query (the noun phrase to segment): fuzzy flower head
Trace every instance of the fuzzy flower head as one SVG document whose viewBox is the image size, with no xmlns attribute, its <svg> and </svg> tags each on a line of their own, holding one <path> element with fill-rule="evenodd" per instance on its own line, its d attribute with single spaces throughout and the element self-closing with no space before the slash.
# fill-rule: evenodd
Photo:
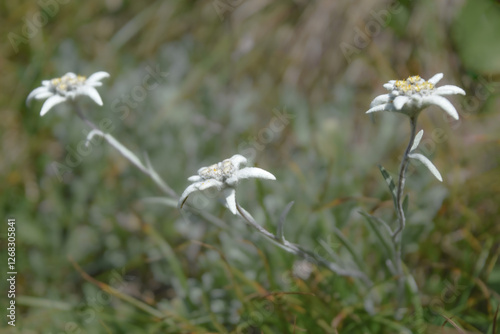
<svg viewBox="0 0 500 334">
<path fill-rule="evenodd" d="M 28 95 L 27 100 L 28 104 L 33 98 L 38 100 L 47 99 L 43 105 L 40 115 L 43 116 L 56 105 L 69 100 L 74 100 L 77 96 L 85 95 L 91 98 L 94 102 L 100 106 L 103 104 L 101 97 L 95 87 L 98 87 L 102 85 L 101 80 L 110 76 L 107 72 L 100 71 L 93 74 L 88 78 L 70 72 L 61 77 L 42 81 L 42 86 L 35 89 Z"/>
<path fill-rule="evenodd" d="M 181 196 L 178 203 L 178 207 L 182 208 L 189 195 L 195 192 L 211 188 L 215 188 L 219 191 L 223 192 L 227 206 L 233 214 L 237 214 L 237 208 L 235 194 L 235 189 L 240 180 L 250 178 L 256 178 L 272 180 L 276 180 L 275 176 L 268 172 L 260 168 L 252 167 L 239 168 L 247 163 L 247 159 L 241 155 L 237 154 L 230 158 L 218 163 L 207 167 L 203 167 L 198 170 L 198 174 L 188 178 L 188 180 L 194 183 L 187 187 Z"/>
<path fill-rule="evenodd" d="M 436 85 L 443 77 L 443 73 L 438 73 L 427 81 L 418 76 L 412 76 L 405 80 L 391 80 L 383 86 L 390 92 L 377 97 L 371 102 L 370 109 L 365 113 L 370 113 L 380 111 L 390 111 L 402 113 L 414 118 L 425 108 L 432 105 L 436 105 L 442 109 L 454 119 L 458 120 L 459 116 L 455 108 L 444 96 L 458 94 L 465 95 L 465 91 L 457 86 L 447 85 L 436 87 Z"/>
</svg>

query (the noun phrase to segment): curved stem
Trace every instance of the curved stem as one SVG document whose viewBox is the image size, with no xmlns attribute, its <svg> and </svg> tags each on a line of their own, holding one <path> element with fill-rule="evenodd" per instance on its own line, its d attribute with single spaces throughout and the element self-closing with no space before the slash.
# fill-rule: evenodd
<svg viewBox="0 0 500 334">
<path fill-rule="evenodd" d="M 73 103 L 77 114 L 87 125 L 93 129 L 87 136 L 87 145 L 93 136 L 97 135 L 102 137 L 124 157 L 132 163 L 137 168 L 142 172 L 150 177 L 157 186 L 166 194 L 174 198 L 178 197 L 174 190 L 168 186 L 168 184 L 158 175 L 149 162 L 149 161 L 146 155 L 146 167 L 138 157 L 116 139 L 108 133 L 103 132 L 90 120 L 86 117 L 77 103 Z"/>
<path fill-rule="evenodd" d="M 341 268 L 336 264 L 325 259 L 315 252 L 312 252 L 303 248 L 296 244 L 291 243 L 286 240 L 275 235 L 267 230 L 256 222 L 252 216 L 236 202 L 236 206 L 239 216 L 243 218 L 248 224 L 267 239 L 277 246 L 286 251 L 304 259 L 305 260 L 314 264 L 320 265 L 341 276 L 346 276 L 358 278 L 370 288 L 373 284 L 369 278 L 361 271 Z"/>
<path fill-rule="evenodd" d="M 83 114 L 83 112 L 80 107 L 76 102 L 73 102 L 76 112 L 80 119 L 81 119 L 90 127 L 95 130 L 98 130 L 98 127 Z"/>
</svg>

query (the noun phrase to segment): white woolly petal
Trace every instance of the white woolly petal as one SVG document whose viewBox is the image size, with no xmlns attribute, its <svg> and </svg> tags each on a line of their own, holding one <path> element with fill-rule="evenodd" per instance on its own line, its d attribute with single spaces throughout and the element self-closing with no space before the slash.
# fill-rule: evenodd
<svg viewBox="0 0 500 334">
<path fill-rule="evenodd" d="M 388 83 L 384 84 L 383 87 L 390 91 L 394 90 L 394 83 L 391 83 L 391 81 L 394 81 L 392 80 Z"/>
<path fill-rule="evenodd" d="M 428 80 L 428 82 L 434 84 L 432 85 L 436 85 L 443 77 L 443 73 L 438 73 Z"/>
<path fill-rule="evenodd" d="M 182 208 L 182 207 L 190 194 L 199 190 L 197 187 L 198 184 L 196 183 L 187 187 L 182 194 L 178 202 L 178 208 Z"/>
<path fill-rule="evenodd" d="M 40 87 L 39 87 L 30 92 L 30 93 L 27 98 L 26 102 L 29 103 L 31 99 L 35 98 L 36 99 L 43 99 L 43 97 L 38 97 L 43 94 L 50 93 L 52 96 L 53 94 L 48 89 L 48 87 L 42 86 Z"/>
<path fill-rule="evenodd" d="M 87 78 L 86 83 L 92 86 L 101 86 L 102 84 L 100 81 L 105 78 L 109 78 L 110 77 L 109 73 L 102 71 L 100 71 L 93 74 Z"/>
<path fill-rule="evenodd" d="M 445 86 L 441 86 L 435 89 L 434 94 L 441 95 L 452 95 L 457 94 L 466 95 L 466 93 L 462 88 L 452 85 L 443 85 Z"/>
<path fill-rule="evenodd" d="M 233 188 L 228 188 L 224 190 L 224 194 L 227 208 L 234 214 L 236 215 L 237 214 L 237 210 L 235 194 L 235 189 Z"/>
<path fill-rule="evenodd" d="M 59 95 L 53 95 L 45 101 L 42 107 L 40 114 L 40 116 L 44 116 L 48 111 L 56 105 L 66 101 L 66 98 Z"/>
<path fill-rule="evenodd" d="M 396 109 L 397 110 L 401 110 L 405 104 L 409 101 L 410 98 L 406 96 L 398 96 L 394 99 L 393 104 Z"/>
<path fill-rule="evenodd" d="M 103 104 L 103 102 L 98 92 L 94 87 L 90 86 L 82 86 L 79 92 L 80 94 L 89 96 L 94 102 L 100 106 L 104 105 Z"/>
<path fill-rule="evenodd" d="M 207 189 L 212 187 L 216 187 L 220 190 L 223 186 L 222 182 L 212 179 L 204 181 L 203 181 L 192 184 L 186 188 L 180 197 L 178 204 L 178 208 L 182 208 L 189 195 L 195 192 Z"/>
<path fill-rule="evenodd" d="M 200 176 L 198 175 L 194 175 L 190 177 L 189 176 L 188 181 L 194 182 L 198 182 L 203 180 L 204 179 Z"/>
<path fill-rule="evenodd" d="M 418 146 L 420 142 L 424 132 L 423 130 L 420 130 L 415 137 L 412 147 L 411 146 L 410 152 L 416 149 Z"/>
<path fill-rule="evenodd" d="M 239 179 L 236 173 L 234 173 L 234 174 L 225 180 L 225 184 L 227 184 L 229 186 L 233 187 L 237 185 L 239 181 Z"/>
<path fill-rule="evenodd" d="M 207 168 L 207 166 L 203 167 L 202 167 L 197 170 L 197 173 L 200 174 L 203 170 Z"/>
<path fill-rule="evenodd" d="M 440 107 L 441 108 L 452 117 L 456 120 L 458 120 L 459 116 L 455 108 L 446 98 L 440 96 L 434 95 L 430 95 L 432 96 L 427 96 L 422 99 L 422 102 L 426 105 L 435 105 Z"/>
<path fill-rule="evenodd" d="M 54 94 L 54 93 L 50 91 L 45 91 L 47 92 L 41 92 L 34 97 L 35 99 L 39 100 L 48 98 L 56 94 Z"/>
<path fill-rule="evenodd" d="M 195 183 L 195 184 L 199 190 L 204 190 L 206 189 L 215 187 L 220 190 L 224 187 L 224 183 L 215 179 L 210 179 L 202 181 Z"/>
<path fill-rule="evenodd" d="M 238 179 L 256 178 L 272 180 L 276 180 L 276 177 L 272 174 L 260 168 L 252 167 L 247 167 L 242 169 L 235 172 L 235 177 Z"/>
<path fill-rule="evenodd" d="M 439 172 L 432 162 L 426 157 L 421 154 L 417 153 L 413 153 L 408 155 L 408 157 L 418 160 L 423 163 L 436 178 L 441 182 L 443 181 L 441 174 Z"/>
<path fill-rule="evenodd" d="M 366 111 L 367 114 L 370 113 L 381 111 L 394 111 L 395 109 L 393 103 L 385 103 L 387 104 L 383 104 L 375 106 Z"/>
<path fill-rule="evenodd" d="M 373 107 L 378 105 L 387 103 L 390 101 L 391 97 L 391 95 L 389 94 L 385 94 L 377 96 L 372 102 L 371 101 L 370 107 Z"/>
<path fill-rule="evenodd" d="M 236 169 L 239 169 L 241 164 L 247 164 L 247 160 L 244 156 L 237 154 L 235 155 L 234 155 L 230 158 L 229 159 L 233 165 L 234 165 Z"/>
</svg>

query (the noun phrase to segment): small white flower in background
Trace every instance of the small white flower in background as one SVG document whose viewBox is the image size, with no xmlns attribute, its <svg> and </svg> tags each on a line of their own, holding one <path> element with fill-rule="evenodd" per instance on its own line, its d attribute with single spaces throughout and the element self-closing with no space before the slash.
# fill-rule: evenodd
<svg viewBox="0 0 500 334">
<path fill-rule="evenodd" d="M 181 196 L 178 203 L 178 207 L 182 208 L 189 195 L 195 192 L 211 188 L 215 188 L 220 191 L 223 191 L 228 209 L 234 214 L 237 214 L 237 209 L 235 193 L 235 188 L 241 179 L 256 178 L 272 180 L 276 180 L 274 175 L 260 168 L 252 167 L 246 167 L 240 170 L 240 165 L 247 163 L 247 159 L 241 155 L 237 154 L 228 159 L 213 165 L 207 167 L 203 167 L 198 170 L 198 175 L 191 176 L 187 179 L 194 183 L 187 187 Z"/>
<path fill-rule="evenodd" d="M 295 276 L 303 280 L 307 280 L 310 276 L 313 271 L 314 267 L 311 263 L 304 260 L 299 260 L 294 262 L 292 271 L 294 276 Z"/>
<path fill-rule="evenodd" d="M 433 163 L 426 157 L 424 155 L 417 153 L 411 153 L 412 152 L 417 148 L 420 142 L 423 135 L 424 130 L 420 130 L 415 137 L 414 142 L 412 146 L 408 155 L 408 157 L 413 159 L 418 160 L 425 165 L 434 176 L 441 182 L 443 181 L 442 177 L 440 173 Z"/>
<path fill-rule="evenodd" d="M 375 98 L 371 103 L 370 108 L 366 113 L 370 113 L 380 111 L 390 111 L 402 113 L 412 117 L 417 116 L 420 111 L 429 106 L 434 105 L 438 106 L 455 119 L 458 120 L 459 116 L 455 108 L 444 96 L 458 94 L 465 95 L 465 91 L 457 86 L 449 85 L 438 87 L 434 87 L 443 77 L 443 73 L 438 73 L 430 79 L 426 81 L 418 76 L 412 76 L 405 80 L 391 80 L 383 86 L 391 93 L 381 95 Z"/>
<path fill-rule="evenodd" d="M 85 95 L 91 98 L 94 102 L 100 106 L 104 105 L 98 91 L 94 88 L 102 85 L 101 80 L 110 76 L 107 72 L 101 71 L 93 74 L 88 78 L 70 72 L 61 77 L 42 81 L 42 86 L 35 89 L 28 95 L 27 100 L 28 104 L 33 98 L 38 100 L 43 99 L 47 99 L 43 105 L 40 114 L 42 117 L 54 106 L 70 99 L 73 100 L 78 96 Z"/>
</svg>

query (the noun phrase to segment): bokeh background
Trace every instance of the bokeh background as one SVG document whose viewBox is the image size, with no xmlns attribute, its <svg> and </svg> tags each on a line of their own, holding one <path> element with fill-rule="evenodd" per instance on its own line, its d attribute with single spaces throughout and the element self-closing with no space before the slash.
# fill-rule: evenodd
<svg viewBox="0 0 500 334">
<path fill-rule="evenodd" d="M 293 1 L 247 0 L 170 1 L 76 0 L 5 1 L 0 1 L 0 102 L 1 114 L 0 179 L 2 304 L 1 332 L 40 333 L 430 333 L 492 333 L 499 330 L 498 307 L 500 300 L 500 139 L 500 34 L 500 3 L 488 0 L 424 1 L 343 0 Z M 280 214 L 289 201 L 295 201 L 284 230 L 287 238 L 348 266 L 359 266 L 377 283 L 367 305 L 367 292 L 360 283 L 304 263 L 265 241 L 214 199 L 202 205 L 204 216 L 188 210 L 181 214 L 151 181 L 106 144 L 97 145 L 60 179 L 53 163 L 65 164 L 68 155 L 82 143 L 88 130 L 69 105 L 59 105 L 41 119 L 41 101 L 25 105 L 26 96 L 44 80 L 72 72 L 88 75 L 102 69 L 112 74 L 99 89 L 105 105 L 99 108 L 86 97 L 78 101 L 92 120 L 112 119 L 112 134 L 141 157 L 145 151 L 158 172 L 178 194 L 197 169 L 241 152 L 278 177 L 276 182 L 244 181 L 238 193 L 239 202 L 264 226 L 274 232 Z M 422 165 L 411 166 L 407 185 L 410 201 L 404 245 L 406 269 L 414 276 L 424 315 L 417 318 L 414 302 L 398 317 L 393 278 L 386 269 L 384 252 L 359 210 L 394 222 L 391 197 L 376 165 L 381 164 L 392 174 L 396 172 L 409 135 L 409 122 L 403 115 L 388 113 L 365 116 L 371 100 L 384 92 L 383 82 L 418 74 L 425 78 L 444 72 L 442 83 L 463 87 L 468 95 L 449 97 L 462 118 L 453 122 L 434 106 L 423 113 L 417 126 L 425 131 L 421 148 L 440 170 L 445 182 L 439 183 Z M 17 319 L 15 329 L 6 324 L 6 237 L 8 216 L 17 220 Z M 152 90 L 143 89 L 143 81 L 151 71 L 162 72 Z M 277 117 L 283 121 L 279 130 L 268 131 Z"/>
</svg>

